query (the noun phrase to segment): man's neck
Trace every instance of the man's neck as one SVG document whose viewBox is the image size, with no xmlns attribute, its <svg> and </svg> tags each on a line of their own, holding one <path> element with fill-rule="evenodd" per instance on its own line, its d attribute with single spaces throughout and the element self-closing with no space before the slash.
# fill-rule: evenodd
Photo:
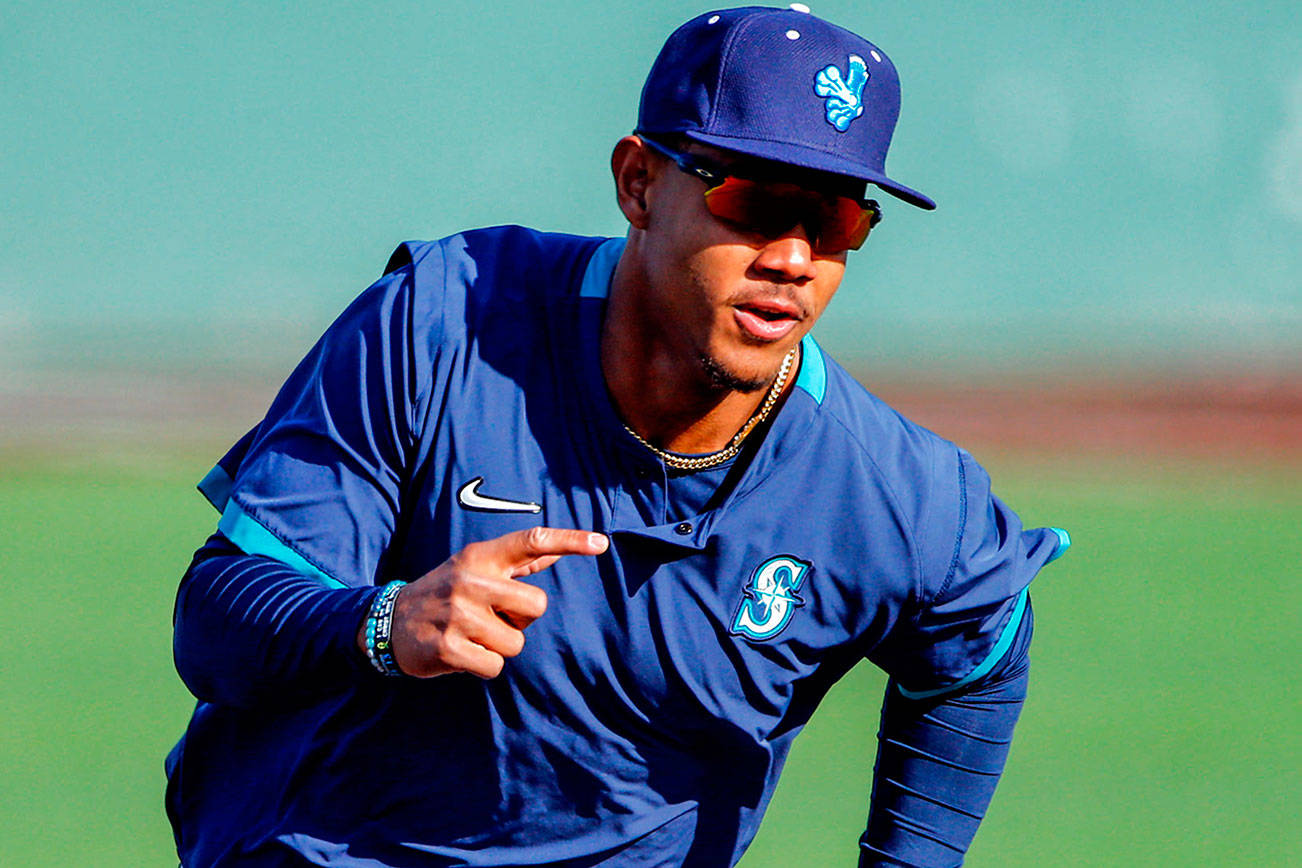
<svg viewBox="0 0 1302 868">
<path fill-rule="evenodd" d="M 653 312 L 644 310 L 644 282 L 631 256 L 622 256 L 615 272 L 601 332 L 600 360 L 605 382 L 614 406 L 626 426 L 653 445 L 674 453 L 691 454 L 711 453 L 725 448 L 763 403 L 768 389 L 744 393 L 712 383 L 699 358 L 685 358 L 674 346 Z"/>
</svg>

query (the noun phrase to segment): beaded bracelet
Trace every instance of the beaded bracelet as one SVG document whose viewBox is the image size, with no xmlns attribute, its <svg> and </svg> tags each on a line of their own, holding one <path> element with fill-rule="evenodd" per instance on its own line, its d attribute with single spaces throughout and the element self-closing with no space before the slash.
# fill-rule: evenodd
<svg viewBox="0 0 1302 868">
<path fill-rule="evenodd" d="M 403 675 L 394 655 L 391 640 L 392 617 L 397 597 L 406 583 L 402 581 L 393 581 L 385 585 L 373 600 L 368 613 L 365 628 L 365 643 L 368 660 L 378 673 L 388 676 L 399 676 Z"/>
</svg>

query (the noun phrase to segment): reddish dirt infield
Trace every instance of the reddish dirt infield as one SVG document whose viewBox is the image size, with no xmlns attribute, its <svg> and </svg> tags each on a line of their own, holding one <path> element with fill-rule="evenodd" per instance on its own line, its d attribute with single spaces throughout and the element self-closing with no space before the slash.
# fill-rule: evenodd
<svg viewBox="0 0 1302 868">
<path fill-rule="evenodd" d="M 870 388 L 906 415 L 977 453 L 1030 457 L 1094 457 L 1302 467 L 1302 377 L 1227 376 L 1165 382 L 1119 378 L 1105 382 L 1085 382 L 1070 378 L 1029 383 L 1005 380 L 999 383 L 868 381 Z M 107 372 L 89 376 L 31 375 L 0 385 L 0 449 L 9 455 L 42 454 L 56 457 L 111 452 L 215 455 L 259 419 L 275 391 L 274 377 L 253 377 L 222 380 Z"/>
<path fill-rule="evenodd" d="M 1213 460 L 1233 464 L 1282 464 L 1302 467 L 1302 377 L 1289 379 L 1255 378 L 1238 376 L 1174 382 L 1124 381 L 1085 383 L 1070 380 L 1055 384 L 953 385 L 906 385 L 889 383 L 874 387 L 876 392 L 905 415 L 970 448 L 1040 456 L 1050 453 L 1080 456 Z"/>
</svg>

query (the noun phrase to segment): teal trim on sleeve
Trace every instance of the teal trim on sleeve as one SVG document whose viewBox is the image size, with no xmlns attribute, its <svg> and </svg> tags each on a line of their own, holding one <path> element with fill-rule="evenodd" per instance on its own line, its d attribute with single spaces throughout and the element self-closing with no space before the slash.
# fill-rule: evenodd
<svg viewBox="0 0 1302 868">
<path fill-rule="evenodd" d="M 625 240 L 621 238 L 612 238 L 600 244 L 590 259 L 580 287 L 580 296 L 588 298 L 606 298 L 609 294 L 610 285 L 616 265 L 622 253 Z"/>
<path fill-rule="evenodd" d="M 1071 539 L 1069 534 L 1066 530 L 1055 527 L 1048 528 L 1057 535 L 1058 539 L 1057 545 L 1054 551 L 1046 563 L 1051 563 L 1067 552 L 1071 545 Z"/>
<path fill-rule="evenodd" d="M 1029 590 L 1024 588 L 1018 596 L 1013 613 L 1004 628 L 997 642 L 983 661 L 967 675 L 955 683 L 939 689 L 920 691 L 911 691 L 897 684 L 900 693 L 907 698 L 915 700 L 930 698 L 957 690 L 984 677 L 1006 654 L 1014 641 L 1024 613 Z"/>
<path fill-rule="evenodd" d="M 801 367 L 795 385 L 803 389 L 812 396 L 817 403 L 821 405 L 825 395 L 827 378 L 825 361 L 820 348 L 811 336 L 807 334 L 801 341 L 802 351 Z"/>
<path fill-rule="evenodd" d="M 197 489 L 219 513 L 224 512 L 233 486 L 233 480 L 219 463 L 213 467 L 198 484 Z"/>
<path fill-rule="evenodd" d="M 236 501 L 232 499 L 227 502 L 217 528 L 234 544 L 247 554 L 265 556 L 279 561 L 294 569 L 318 579 L 330 587 L 343 588 L 344 584 L 325 573 L 283 542 L 242 509 Z"/>
</svg>

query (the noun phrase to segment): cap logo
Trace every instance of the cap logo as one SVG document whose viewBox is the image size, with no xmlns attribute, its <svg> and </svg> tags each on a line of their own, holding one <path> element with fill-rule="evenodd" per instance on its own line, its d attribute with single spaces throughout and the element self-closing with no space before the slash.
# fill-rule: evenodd
<svg viewBox="0 0 1302 868">
<path fill-rule="evenodd" d="M 814 92 L 825 100 L 825 118 L 838 132 L 846 132 L 852 121 L 864 113 L 860 95 L 870 76 L 864 60 L 856 55 L 849 55 L 848 75 L 844 75 L 836 65 L 832 64 L 819 71 L 815 77 Z"/>
</svg>

